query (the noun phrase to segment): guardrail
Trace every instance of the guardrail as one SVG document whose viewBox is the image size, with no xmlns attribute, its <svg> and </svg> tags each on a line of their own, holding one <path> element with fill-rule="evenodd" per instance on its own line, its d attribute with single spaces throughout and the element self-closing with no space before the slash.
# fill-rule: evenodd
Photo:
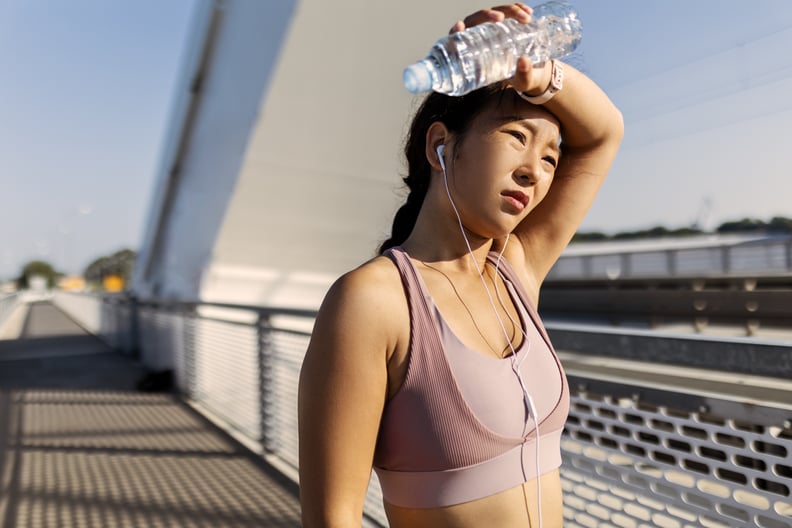
<svg viewBox="0 0 792 528">
<path fill-rule="evenodd" d="M 650 327 L 676 321 L 688 321 L 700 332 L 710 324 L 726 324 L 743 326 L 746 335 L 754 335 L 762 328 L 792 329 L 792 273 L 766 276 L 754 275 L 735 275 L 704 278 L 694 277 L 627 279 L 576 279 L 548 281 L 542 289 L 541 314 L 550 318 L 582 316 L 617 321 L 644 320 Z"/>
<path fill-rule="evenodd" d="M 549 274 L 549 279 L 600 278 L 615 279 L 665 276 L 669 277 L 691 275 L 727 275 L 735 273 L 761 273 L 792 272 L 792 235 L 776 235 L 757 240 L 738 243 L 725 241 L 706 247 L 703 243 L 693 247 L 670 249 L 644 249 L 632 248 L 625 251 L 608 251 L 591 245 L 591 254 L 576 254 L 572 245 L 559 259 Z M 663 243 L 661 238 L 656 244 Z"/>
<path fill-rule="evenodd" d="M 0 329 L 14 311 L 20 300 L 20 293 L 12 293 L 10 294 L 0 294 Z"/>
<path fill-rule="evenodd" d="M 643 362 L 648 365 L 669 365 L 731 373 L 779 378 L 792 380 L 792 338 L 785 341 L 776 339 L 770 340 L 741 337 L 722 337 L 664 333 L 648 330 L 559 323 L 547 323 L 548 332 L 556 349 L 608 358 L 617 358 Z"/>
<path fill-rule="evenodd" d="M 675 390 L 637 386 L 634 379 L 609 383 L 578 369 L 570 378 L 572 409 L 562 444 L 565 527 L 577 528 L 602 525 L 683 527 L 696 526 L 782 528 L 792 524 L 792 405 L 752 403 L 749 407 L 738 399 L 706 397 L 707 406 L 693 388 Z M 298 461 L 296 400 L 299 371 L 315 313 L 311 311 L 204 303 L 176 303 L 158 300 L 140 301 L 94 297 L 78 300 L 55 296 L 57 305 L 90 312 L 82 320 L 90 320 L 98 332 L 107 332 L 108 343 L 137 337 L 140 357 L 150 368 L 173 368 L 179 390 L 187 400 L 253 447 L 295 480 Z M 372 475 L 365 510 L 368 521 L 387 527 L 376 476 Z M 121 331 L 118 325 L 125 321 L 138 327 Z M 81 314 L 70 312 L 79 321 Z"/>
</svg>

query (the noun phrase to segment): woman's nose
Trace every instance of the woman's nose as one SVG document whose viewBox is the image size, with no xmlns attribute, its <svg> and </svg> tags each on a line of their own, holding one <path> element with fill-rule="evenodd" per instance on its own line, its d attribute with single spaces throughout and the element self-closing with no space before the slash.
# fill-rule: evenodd
<svg viewBox="0 0 792 528">
<path fill-rule="evenodd" d="M 521 167 L 514 173 L 518 184 L 526 186 L 532 186 L 538 184 L 544 179 L 551 178 L 553 173 L 547 171 L 547 169 L 540 153 L 533 155 L 528 159 L 525 159 Z"/>
<path fill-rule="evenodd" d="M 534 164 L 525 164 L 515 172 L 515 178 L 518 184 L 526 186 L 533 186 L 539 181 L 538 170 L 537 166 Z"/>
</svg>

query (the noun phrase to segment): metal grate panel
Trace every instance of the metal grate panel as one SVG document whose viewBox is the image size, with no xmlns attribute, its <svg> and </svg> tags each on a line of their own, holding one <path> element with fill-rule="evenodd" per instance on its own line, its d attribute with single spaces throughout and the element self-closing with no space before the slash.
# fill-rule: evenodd
<svg viewBox="0 0 792 528">
<path fill-rule="evenodd" d="M 581 392 L 573 395 L 570 415 L 562 447 L 565 463 L 562 469 L 566 494 L 565 505 L 566 527 L 613 526 L 636 527 L 712 527 L 757 526 L 765 528 L 779 528 L 792 526 L 792 431 L 787 423 L 770 426 L 742 423 L 697 412 L 684 412 L 634 401 Z"/>
</svg>

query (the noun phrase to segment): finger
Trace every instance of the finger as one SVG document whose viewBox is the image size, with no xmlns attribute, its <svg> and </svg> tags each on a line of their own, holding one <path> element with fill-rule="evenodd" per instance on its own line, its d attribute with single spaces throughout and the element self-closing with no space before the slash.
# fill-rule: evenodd
<svg viewBox="0 0 792 528">
<path fill-rule="evenodd" d="M 532 86 L 532 82 L 534 79 L 534 68 L 532 63 L 527 56 L 522 56 L 518 58 L 516 71 L 509 83 L 517 90 L 522 92 L 526 92 L 530 90 Z"/>
<path fill-rule="evenodd" d="M 530 21 L 532 12 L 532 9 L 524 3 L 514 3 L 511 4 L 493 7 L 492 10 L 494 10 L 503 13 L 504 18 L 514 18 L 521 22 L 526 23 Z"/>
<path fill-rule="evenodd" d="M 469 27 L 488 22 L 500 22 L 506 17 L 502 11 L 495 9 L 482 9 L 466 17 L 463 21 L 464 27 Z"/>
<path fill-rule="evenodd" d="M 453 25 L 449 31 L 449 34 L 452 34 L 461 31 L 465 29 L 465 25 L 463 21 L 459 20 L 461 21 L 458 21 Z"/>
<path fill-rule="evenodd" d="M 526 4 L 521 2 L 518 2 L 514 4 L 518 6 L 529 15 L 532 15 L 533 11 L 532 7 L 531 7 Z"/>
<path fill-rule="evenodd" d="M 532 9 L 525 4 L 521 3 L 496 6 L 490 9 L 486 9 L 480 10 L 470 15 L 464 19 L 463 23 L 466 28 L 487 22 L 499 22 L 507 18 L 514 18 L 521 22 L 526 23 L 530 21 L 531 17 Z"/>
<path fill-rule="evenodd" d="M 462 29 L 455 25 L 450 32 L 460 31 L 466 27 L 470 27 L 487 22 L 500 22 L 507 18 L 514 18 L 521 22 L 526 23 L 530 21 L 532 11 L 531 7 L 523 3 L 518 2 L 516 3 L 498 6 L 488 9 L 482 9 L 470 15 L 464 19 Z"/>
</svg>

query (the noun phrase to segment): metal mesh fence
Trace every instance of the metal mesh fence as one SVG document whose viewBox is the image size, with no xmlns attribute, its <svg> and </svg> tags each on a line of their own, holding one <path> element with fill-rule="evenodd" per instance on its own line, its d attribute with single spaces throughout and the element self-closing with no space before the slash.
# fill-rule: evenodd
<svg viewBox="0 0 792 528">
<path fill-rule="evenodd" d="M 679 410 L 654 402 L 578 390 L 573 394 L 570 416 L 562 443 L 565 526 L 570 528 L 647 527 L 682 528 L 703 526 L 711 528 L 743 526 L 779 528 L 792 526 L 792 410 L 792 404 L 782 412 L 756 405 L 746 411 L 744 403 L 720 401 L 718 417 L 709 412 Z M 311 334 L 270 324 L 272 312 L 263 310 L 253 317 L 230 317 L 226 320 L 199 314 L 195 307 L 168 308 L 150 305 L 137 308 L 141 355 L 149 364 L 173 367 L 180 391 L 223 419 L 229 428 L 241 433 L 295 470 L 298 463 L 297 415 L 297 388 L 300 366 Z M 375 522 L 387 527 L 377 478 L 373 476 L 365 504 L 366 515 Z"/>
<path fill-rule="evenodd" d="M 563 444 L 565 463 L 563 467 L 566 527 L 613 527 L 713 527 L 756 526 L 766 528 L 789 527 L 792 523 L 792 429 L 783 422 L 771 426 L 738 421 L 701 412 L 682 411 L 629 399 L 580 392 L 573 395 L 571 412 Z"/>
<path fill-rule="evenodd" d="M 261 436 L 261 403 L 259 386 L 260 366 L 258 348 L 258 336 L 255 326 L 197 318 L 188 327 L 192 347 L 185 352 L 192 355 L 191 360 L 194 366 L 194 385 L 192 398 L 223 418 L 230 426 L 257 442 Z"/>
</svg>

